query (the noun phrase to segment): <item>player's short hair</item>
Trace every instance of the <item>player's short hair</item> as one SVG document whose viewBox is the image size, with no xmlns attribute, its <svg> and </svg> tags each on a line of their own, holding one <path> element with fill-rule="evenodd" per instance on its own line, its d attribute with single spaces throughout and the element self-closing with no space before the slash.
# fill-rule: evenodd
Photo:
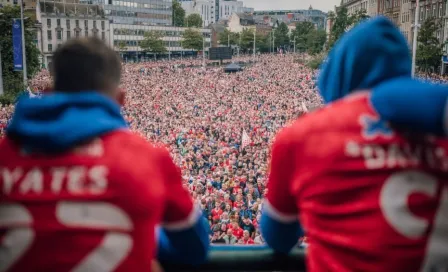
<svg viewBox="0 0 448 272">
<path fill-rule="evenodd" d="M 96 38 L 83 38 L 79 39 L 73 39 L 68 41 L 64 45 L 57 49 L 53 57 L 52 65 L 50 70 L 52 74 L 54 82 L 54 90 L 58 92 L 98 91 L 107 92 L 115 89 L 119 85 L 121 74 L 121 62 L 117 53 L 115 52 L 102 41 Z"/>
</svg>

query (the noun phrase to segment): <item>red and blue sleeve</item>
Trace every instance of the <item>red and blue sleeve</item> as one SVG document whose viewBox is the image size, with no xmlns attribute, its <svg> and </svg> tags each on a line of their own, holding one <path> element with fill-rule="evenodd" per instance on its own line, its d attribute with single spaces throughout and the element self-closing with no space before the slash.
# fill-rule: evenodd
<svg viewBox="0 0 448 272">
<path fill-rule="evenodd" d="M 295 198 L 292 194 L 291 189 L 291 185 L 296 167 L 295 156 L 295 149 L 290 137 L 290 130 L 285 128 L 277 137 L 272 149 L 272 153 L 269 179 L 267 188 L 268 192 L 267 197 L 263 204 L 263 211 L 260 225 L 262 234 L 268 245 L 276 251 L 284 253 L 288 253 L 297 243 L 300 236 L 302 236 L 303 232 L 298 219 L 298 211 Z"/>
<path fill-rule="evenodd" d="M 205 218 L 203 217 L 199 207 L 195 206 L 188 191 L 182 185 L 182 180 L 180 170 L 176 167 L 167 151 L 163 150 L 160 157 L 160 163 L 165 184 L 167 188 L 167 191 L 163 216 L 163 224 L 158 230 L 158 258 L 173 263 L 179 263 L 195 265 L 200 264 L 206 260 L 209 247 L 209 241 L 208 237 L 210 228 Z"/>
</svg>

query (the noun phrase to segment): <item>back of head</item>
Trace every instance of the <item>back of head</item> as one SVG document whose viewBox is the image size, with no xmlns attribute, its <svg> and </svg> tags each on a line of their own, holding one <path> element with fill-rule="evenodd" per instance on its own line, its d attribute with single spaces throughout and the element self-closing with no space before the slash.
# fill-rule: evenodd
<svg viewBox="0 0 448 272">
<path fill-rule="evenodd" d="M 319 79 L 318 87 L 326 103 L 339 99 L 356 90 L 370 89 L 381 83 L 393 79 L 400 77 L 411 77 L 411 59 L 409 49 L 406 40 L 397 27 L 388 19 L 384 17 L 377 17 L 360 24 L 344 35 L 331 51 L 328 57 L 328 61 L 323 64 Z"/>
<path fill-rule="evenodd" d="M 51 70 L 54 80 L 54 91 L 60 92 L 97 91 L 110 94 L 116 90 L 119 84 L 121 75 L 121 62 L 119 56 L 103 42 L 96 38 L 83 38 L 70 40 L 57 50 L 54 55 Z"/>
</svg>

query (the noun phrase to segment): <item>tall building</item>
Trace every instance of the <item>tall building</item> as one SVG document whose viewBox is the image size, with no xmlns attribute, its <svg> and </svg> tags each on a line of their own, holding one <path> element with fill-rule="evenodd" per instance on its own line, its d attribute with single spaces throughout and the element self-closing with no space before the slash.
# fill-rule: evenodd
<svg viewBox="0 0 448 272">
<path fill-rule="evenodd" d="M 309 21 L 314 23 L 318 29 L 326 29 L 326 19 L 327 15 L 324 11 L 313 9 L 310 5 L 310 8 L 305 10 L 272 10 L 258 11 L 254 11 L 254 16 L 257 21 L 264 20 L 267 15 L 274 20 L 281 22 L 290 23 L 304 21 Z"/>
<path fill-rule="evenodd" d="M 230 0 L 180 0 L 182 6 L 186 12 L 186 16 L 190 15 L 195 13 L 201 15 L 203 21 L 203 25 L 206 27 L 220 20 L 228 20 L 233 13 L 239 13 L 250 12 L 254 9 L 245 7 L 242 1 Z"/>
</svg>

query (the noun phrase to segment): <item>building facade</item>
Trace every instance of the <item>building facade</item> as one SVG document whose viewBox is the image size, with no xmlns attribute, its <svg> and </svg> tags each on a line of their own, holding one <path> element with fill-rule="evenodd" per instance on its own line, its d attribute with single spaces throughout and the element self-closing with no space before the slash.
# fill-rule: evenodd
<svg viewBox="0 0 448 272">
<path fill-rule="evenodd" d="M 363 10 L 367 13 L 369 9 L 369 0 L 342 0 L 342 7 L 346 7 L 348 12 L 348 15 L 352 15 L 359 11 Z"/>
<path fill-rule="evenodd" d="M 85 4 L 77 2 L 55 1 L 39 1 L 36 7 L 36 16 L 39 26 L 37 33 L 37 45 L 42 54 L 42 63 L 46 68 L 51 63 L 53 52 L 66 41 L 72 38 L 85 37 L 97 37 L 103 40 L 104 42 L 109 43 L 110 39 L 110 26 L 109 19 L 105 17 L 104 10 L 101 5 Z"/>
<path fill-rule="evenodd" d="M 168 26 L 172 25 L 172 0 L 104 0 L 105 2 L 104 6 L 105 14 L 111 21 L 111 23 L 117 24 L 140 25 L 153 25 Z"/>
<path fill-rule="evenodd" d="M 326 22 L 327 14 L 319 10 L 316 10 L 311 7 L 306 10 L 274 10 L 258 11 L 254 11 L 254 16 L 257 21 L 265 20 L 266 16 L 270 16 L 271 20 L 282 22 L 284 22 L 287 24 L 294 22 L 307 21 L 313 22 L 317 28 L 322 29 L 326 29 Z"/>
<path fill-rule="evenodd" d="M 150 59 L 155 57 L 154 54 L 144 52 L 140 46 L 140 44 L 144 39 L 144 33 L 151 31 L 156 31 L 162 34 L 162 38 L 168 51 L 166 55 L 167 58 L 174 57 L 185 56 L 194 54 L 192 50 L 183 48 L 182 44 L 183 34 L 187 28 L 170 26 L 152 26 L 136 25 L 118 24 L 112 23 L 110 27 L 111 31 L 110 46 L 114 48 L 115 51 L 119 52 L 126 61 L 140 61 Z M 211 36 L 211 29 L 197 29 L 203 34 L 205 45 L 206 52 L 210 46 Z"/>
<path fill-rule="evenodd" d="M 253 8 L 244 7 L 243 1 L 229 0 L 180 0 L 181 4 L 186 12 L 186 16 L 196 13 L 196 14 L 200 14 L 203 20 L 203 26 L 207 27 L 208 26 L 220 20 L 228 20 L 233 13 L 238 13 L 253 12 Z"/>
</svg>

